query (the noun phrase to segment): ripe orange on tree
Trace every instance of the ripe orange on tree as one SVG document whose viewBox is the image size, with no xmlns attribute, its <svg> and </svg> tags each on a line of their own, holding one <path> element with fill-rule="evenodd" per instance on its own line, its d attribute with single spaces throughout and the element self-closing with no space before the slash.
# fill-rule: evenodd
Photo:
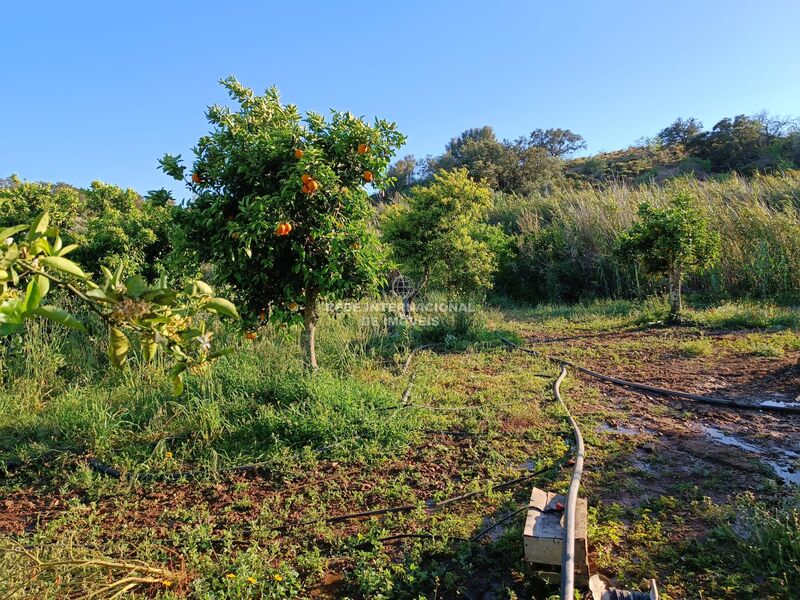
<svg viewBox="0 0 800 600">
<path fill-rule="evenodd" d="M 294 105 L 282 103 L 275 87 L 257 95 L 230 76 L 222 82 L 236 106 L 228 110 L 209 109 L 206 114 L 211 129 L 202 137 L 195 149 L 195 163 L 186 171 L 178 156 L 166 155 L 161 161 L 162 170 L 179 180 L 192 172 L 213 174 L 214 187 L 191 199 L 190 231 L 200 258 L 218 265 L 222 280 L 233 287 L 255 322 L 260 309 L 269 304 L 285 308 L 268 314 L 268 318 L 285 323 L 303 323 L 302 342 L 308 366 L 316 369 L 315 335 L 320 303 L 359 298 L 380 288 L 384 257 L 369 228 L 373 213 L 363 177 L 366 168 L 371 169 L 367 183 L 379 190 L 388 185 L 387 170 L 391 154 L 405 142 L 394 123 L 377 119 L 371 123 L 348 112 L 332 111 L 330 118 L 316 113 L 301 113 Z M 226 214 L 236 214 L 236 227 L 247 233 L 237 243 L 227 233 Z M 345 248 L 357 238 L 363 247 L 358 251 L 334 252 L 344 238 Z M 291 243 L 259 243 L 269 236 L 285 236 L 291 231 Z M 297 232 L 282 224 L 289 222 L 303 225 Z M 291 301 L 300 306 L 295 312 L 286 309 Z"/>
<path fill-rule="evenodd" d="M 299 159 L 303 157 L 304 155 L 304 151 L 301 149 L 295 149 L 294 154 L 295 158 Z"/>
<path fill-rule="evenodd" d="M 368 149 L 368 148 L 367 144 L 363 143 L 362 143 L 358 145 L 358 152 L 359 154 L 363 154 L 367 153 Z"/>
<path fill-rule="evenodd" d="M 365 181 L 369 182 L 373 181 L 374 177 L 373 173 L 369 170 L 365 170 L 363 173 L 363 177 Z"/>
<path fill-rule="evenodd" d="M 201 184 L 204 181 L 202 177 L 196 172 L 194 172 L 191 177 L 193 183 L 197 184 Z"/>
</svg>

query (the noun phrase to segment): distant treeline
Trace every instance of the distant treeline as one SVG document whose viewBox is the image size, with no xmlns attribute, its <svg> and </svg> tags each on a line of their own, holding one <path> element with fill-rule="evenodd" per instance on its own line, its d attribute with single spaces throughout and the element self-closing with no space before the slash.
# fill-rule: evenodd
<svg viewBox="0 0 800 600">
<path fill-rule="evenodd" d="M 413 185 L 425 182 L 439 169 L 466 168 L 473 179 L 484 182 L 497 191 L 524 195 L 536 192 L 546 192 L 556 187 L 586 183 L 649 183 L 691 173 L 701 179 L 710 175 L 733 172 L 748 175 L 800 168 L 800 123 L 797 119 L 772 117 L 763 113 L 752 116 L 741 115 L 721 120 L 709 130 L 704 130 L 701 122 L 694 118 L 678 119 L 655 135 L 625 149 L 576 158 L 569 158 L 577 151 L 586 148 L 585 140 L 580 134 L 564 129 L 536 129 L 528 135 L 513 140 L 500 140 L 490 126 L 466 130 L 446 144 L 444 153 L 422 159 L 409 155 L 393 164 L 392 175 L 398 180 L 385 196 L 404 192 Z"/>
<path fill-rule="evenodd" d="M 714 267 L 690 279 L 687 288 L 711 298 L 750 297 L 788 301 L 800 300 L 800 170 L 800 128 L 797 120 L 760 115 L 725 118 L 706 131 L 697 119 L 679 119 L 653 136 L 627 149 L 577 158 L 569 157 L 586 146 L 583 137 L 567 129 L 538 129 L 513 141 L 497 139 L 492 127 L 469 129 L 450 141 L 441 155 L 420 160 L 408 155 L 391 166 L 397 183 L 375 200 L 400 203 L 415 185 L 425 184 L 438 169 L 465 168 L 474 180 L 486 182 L 495 192 L 489 223 L 500 225 L 508 237 L 504 246 L 497 249 L 500 265 L 493 291 L 528 301 L 569 301 L 593 297 L 634 297 L 664 290 L 664 281 L 647 277 L 633 264 L 621 261 L 614 252 L 621 234 L 635 221 L 640 203 L 663 207 L 677 191 L 688 189 L 722 238 L 721 258 Z"/>
<path fill-rule="evenodd" d="M 800 301 L 800 170 L 800 132 L 797 121 L 760 115 L 723 119 L 707 131 L 696 119 L 679 119 L 653 136 L 627 149 L 571 159 L 586 146 L 583 136 L 566 129 L 538 129 L 513 141 L 497 139 L 492 127 L 469 129 L 446 144 L 444 153 L 419 161 L 410 155 L 394 163 L 390 169 L 396 183 L 374 197 L 379 213 L 388 204 L 403 202 L 413 187 L 429 182 L 435 172 L 461 169 L 493 190 L 492 208 L 486 223 L 505 233 L 493 240 L 499 268 L 493 280 L 493 292 L 528 301 L 570 301 L 583 298 L 641 296 L 663 290 L 665 282 L 645 276 L 634 264 L 620 260 L 614 250 L 622 233 L 634 222 L 641 202 L 663 207 L 678 190 L 688 190 L 722 239 L 720 259 L 714 267 L 689 279 L 687 289 L 712 298 L 750 297 L 786 301 Z M 86 190 L 65 184 L 33 183 L 13 177 L 0 180 L 0 227 L 30 221 L 38 211 L 48 210 L 67 241 L 82 244 L 78 260 L 87 264 L 125 262 L 129 269 L 153 277 L 165 269 L 177 280 L 206 267 L 197 263 L 181 225 L 184 211 L 164 189 L 143 195 L 96 181 Z"/>
</svg>

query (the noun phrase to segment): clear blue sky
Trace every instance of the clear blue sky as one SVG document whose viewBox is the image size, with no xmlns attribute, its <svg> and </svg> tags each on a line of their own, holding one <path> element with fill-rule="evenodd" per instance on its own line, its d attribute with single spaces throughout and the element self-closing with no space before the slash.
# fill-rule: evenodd
<svg viewBox="0 0 800 600">
<path fill-rule="evenodd" d="M 395 120 L 409 139 L 404 152 L 423 156 L 440 152 L 447 140 L 470 126 L 493 125 L 500 136 L 512 138 L 539 127 L 567 127 L 585 136 L 591 152 L 627 146 L 642 135 L 652 135 L 677 117 L 697 116 L 708 127 L 724 116 L 768 110 L 776 115 L 800 114 L 800 3 L 795 0 L 672 0 L 659 3 L 641 0 L 504 1 L 500 0 L 309 1 L 303 2 L 236 1 L 26 2 L 4 2 L 0 54 L 3 86 L 0 90 L 0 177 L 14 172 L 24 178 L 86 185 L 94 178 L 143 191 L 175 184 L 157 170 L 156 159 L 166 151 L 188 155 L 190 147 L 207 129 L 203 114 L 206 105 L 226 100 L 216 81 L 230 73 L 258 91 L 276 83 L 285 100 L 320 112 L 332 107 Z"/>
</svg>

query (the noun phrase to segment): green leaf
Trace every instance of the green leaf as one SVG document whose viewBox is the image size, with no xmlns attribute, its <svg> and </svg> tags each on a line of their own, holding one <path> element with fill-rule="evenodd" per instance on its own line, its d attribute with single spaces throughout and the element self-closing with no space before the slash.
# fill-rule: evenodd
<svg viewBox="0 0 800 600">
<path fill-rule="evenodd" d="M 240 319 L 236 308 L 234 304 L 226 299 L 222 298 L 212 298 L 206 305 L 206 309 L 212 312 L 222 315 L 230 317 L 234 319 Z"/>
<path fill-rule="evenodd" d="M 66 246 L 65 246 L 58 251 L 57 250 L 57 255 L 62 257 L 73 251 L 79 247 L 77 244 L 71 244 Z"/>
<path fill-rule="evenodd" d="M 202 294 L 209 295 L 213 295 L 213 289 L 205 282 L 201 280 L 197 280 L 195 283 L 197 287 L 197 291 Z"/>
<path fill-rule="evenodd" d="M 155 356 L 158 350 L 159 345 L 155 342 L 153 338 L 143 338 L 142 343 L 143 357 L 146 363 L 151 363 Z"/>
<path fill-rule="evenodd" d="M 172 367 L 169 372 L 172 379 L 173 389 L 173 396 L 180 396 L 184 390 L 184 385 L 182 375 L 188 366 L 185 362 L 181 362 Z"/>
<path fill-rule="evenodd" d="M 49 215 L 46 211 L 37 216 L 31 225 L 26 239 L 31 240 L 38 235 L 43 234 L 47 231 L 49 224 Z"/>
<path fill-rule="evenodd" d="M 27 287 L 25 301 L 25 312 L 32 312 L 37 308 L 38 308 L 43 298 L 49 290 L 50 283 L 48 279 L 41 275 L 35 275 L 30 281 Z"/>
<path fill-rule="evenodd" d="M 212 360 L 224 356 L 231 354 L 235 350 L 232 348 L 225 348 L 208 354 L 207 359 Z"/>
<path fill-rule="evenodd" d="M 4 242 L 7 239 L 12 237 L 16 234 L 27 229 L 29 227 L 26 225 L 19 225 L 6 228 L 0 231 L 0 244 Z"/>
<path fill-rule="evenodd" d="M 93 288 L 85 293 L 85 295 L 96 300 L 104 302 L 111 302 L 112 300 L 102 289 L 98 288 Z"/>
<path fill-rule="evenodd" d="M 170 289 L 162 289 L 158 290 L 153 290 L 143 294 L 142 298 L 149 302 L 153 302 L 160 305 L 165 306 L 171 305 L 177 296 L 177 292 Z"/>
<path fill-rule="evenodd" d="M 133 298 L 139 298 L 144 293 L 147 288 L 146 280 L 141 275 L 135 275 L 128 278 L 125 282 L 127 293 L 127 295 Z"/>
<path fill-rule="evenodd" d="M 76 318 L 63 309 L 49 305 L 40 306 L 33 311 L 35 314 L 43 317 L 72 329 L 79 331 L 85 331 L 84 325 Z"/>
<path fill-rule="evenodd" d="M 118 369 L 122 369 L 125 365 L 127 360 L 127 356 L 130 346 L 129 340 L 123 332 L 117 328 L 111 327 L 109 333 L 109 349 L 108 354 L 111 364 Z"/>
<path fill-rule="evenodd" d="M 22 328 L 22 324 L 24 320 L 24 306 L 22 302 L 19 298 L 12 298 L 0 303 L 0 336 L 5 336 L 15 332 Z"/>
<path fill-rule="evenodd" d="M 120 262 L 117 267 L 111 279 L 111 285 L 116 288 L 120 281 L 124 267 L 122 262 Z"/>
<path fill-rule="evenodd" d="M 43 257 L 39 259 L 41 263 L 58 270 L 82 279 L 86 279 L 88 277 L 77 264 L 65 258 L 54 256 L 50 256 L 48 257 Z"/>
<path fill-rule="evenodd" d="M 17 259 L 19 255 L 19 248 L 15 245 L 7 249 L 3 256 L 0 260 L 0 268 L 4 269 L 9 266 L 13 264 Z"/>
</svg>

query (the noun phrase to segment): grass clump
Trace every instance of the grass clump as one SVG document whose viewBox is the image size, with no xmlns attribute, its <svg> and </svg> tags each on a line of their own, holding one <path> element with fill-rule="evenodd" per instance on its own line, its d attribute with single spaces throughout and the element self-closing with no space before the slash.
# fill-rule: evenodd
<svg viewBox="0 0 800 600">
<path fill-rule="evenodd" d="M 408 442 L 416 427 L 414 414 L 404 410 L 388 418 L 386 408 L 398 403 L 404 385 L 368 359 L 370 330 L 343 319 L 323 318 L 325 350 L 321 372 L 311 375 L 305 371 L 296 331 L 273 326 L 261 327 L 256 342 L 241 340 L 232 333 L 228 341 L 236 351 L 216 362 L 209 373 L 187 377 L 184 396 L 173 399 L 167 374 L 161 365 L 133 365 L 125 374 L 109 374 L 97 366 L 89 366 L 77 377 L 53 365 L 55 359 L 36 361 L 24 357 L 58 355 L 58 364 L 72 359 L 70 333 L 50 337 L 37 323 L 32 323 L 22 346 L 7 363 L 13 383 L 0 392 L 0 461 L 38 461 L 55 455 L 88 455 L 125 469 L 152 471 L 168 469 L 213 469 L 240 464 L 258 463 L 310 451 L 362 459 L 387 454 Z M 164 466 L 161 456 L 168 450 L 175 458 L 172 464 Z M 36 396 L 45 384 L 49 386 L 47 393 Z M 14 376 L 18 373 L 24 378 L 24 384 Z"/>
<path fill-rule="evenodd" d="M 713 354 L 713 345 L 711 341 L 704 337 L 699 338 L 701 339 L 684 342 L 680 346 L 680 355 L 686 358 L 693 358 L 706 357 Z"/>
</svg>

